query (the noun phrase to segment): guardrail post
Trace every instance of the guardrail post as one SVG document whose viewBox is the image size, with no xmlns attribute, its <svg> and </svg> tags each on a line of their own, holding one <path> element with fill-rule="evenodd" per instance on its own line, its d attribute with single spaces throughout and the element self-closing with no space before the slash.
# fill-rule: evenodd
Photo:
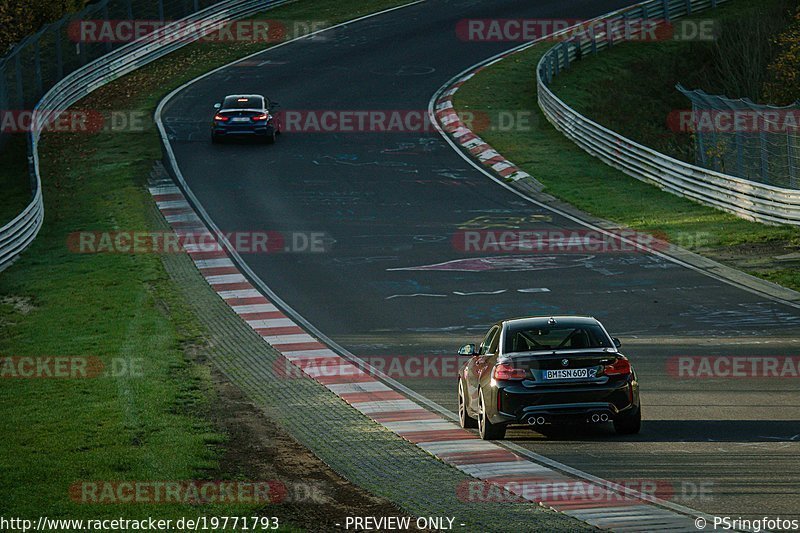
<svg viewBox="0 0 800 533">
<path fill-rule="evenodd" d="M 766 135 L 765 130 L 766 124 L 764 121 L 759 134 L 760 143 L 759 152 L 760 150 L 761 168 L 761 178 L 763 183 L 770 184 L 769 167 L 769 156 Z"/>
<path fill-rule="evenodd" d="M 631 41 L 631 33 L 629 21 L 630 15 L 630 11 L 623 12 L 624 39 L 627 43 Z"/>
<path fill-rule="evenodd" d="M 108 2 L 104 2 L 102 6 L 102 16 L 103 20 L 109 20 Z M 107 53 L 112 51 L 112 39 L 108 39 L 105 43 L 105 48 Z"/>
<path fill-rule="evenodd" d="M 32 134 L 26 134 L 27 144 L 27 155 L 29 175 L 29 183 L 32 194 L 35 193 L 37 186 L 33 153 L 33 143 Z M 31 123 L 33 127 L 33 119 Z"/>
<path fill-rule="evenodd" d="M 737 156 L 737 175 L 741 177 L 745 177 L 744 172 L 744 141 L 742 137 L 742 133 L 738 127 L 735 136 L 736 148 Z"/>
<path fill-rule="evenodd" d="M 566 42 L 562 42 L 561 45 L 561 49 L 563 50 L 564 58 L 564 68 L 567 69 L 570 67 L 570 59 L 569 55 L 570 43 Z"/>
<path fill-rule="evenodd" d="M 669 0 L 662 0 L 662 2 L 664 17 L 666 23 L 670 23 L 670 21 Z"/>
<path fill-rule="evenodd" d="M 796 161 L 796 156 L 794 152 L 795 148 L 793 144 L 795 141 L 792 136 L 791 129 L 787 128 L 787 155 L 788 163 L 789 185 L 792 188 L 798 188 L 797 179 L 797 169 L 795 165 Z"/>
<path fill-rule="evenodd" d="M 0 63 L 0 110 L 8 110 L 8 93 L 6 85 L 7 81 L 7 75 L 5 69 L 5 63 Z"/>
<path fill-rule="evenodd" d="M 558 54 L 558 50 L 554 48 L 554 53 L 555 59 L 553 63 L 554 63 L 554 69 L 553 76 L 555 77 L 559 75 L 560 71 L 560 54 Z"/>
<path fill-rule="evenodd" d="M 35 98 L 38 100 L 43 94 L 42 70 L 41 65 L 41 58 L 40 41 L 37 37 L 34 47 L 34 77 L 35 81 L 36 93 Z"/>
<path fill-rule="evenodd" d="M 692 7 L 691 0 L 685 0 L 687 13 L 687 16 L 692 14 Z"/>
<path fill-rule="evenodd" d="M 712 8 L 716 8 L 718 3 L 717 0 L 711 0 L 711 6 Z"/>
<path fill-rule="evenodd" d="M 158 0 L 158 12 L 159 20 L 163 21 L 165 17 L 164 14 L 164 5 L 163 0 Z"/>
<path fill-rule="evenodd" d="M 77 54 L 78 54 L 81 66 L 85 66 L 88 62 L 87 51 L 86 49 L 89 43 L 83 42 L 76 43 Z"/>
<path fill-rule="evenodd" d="M 56 62 L 56 71 L 57 77 L 56 81 L 60 81 L 64 77 L 63 66 L 63 54 L 61 38 L 62 37 L 61 33 L 62 23 L 58 22 L 52 26 L 54 32 L 54 36 L 56 56 L 55 58 Z"/>
<path fill-rule="evenodd" d="M 609 47 L 613 46 L 614 43 L 613 38 L 613 30 L 611 21 L 607 20 L 605 24 L 606 24 L 605 31 L 605 36 Z"/>
<path fill-rule="evenodd" d="M 696 158 L 700 163 L 701 167 L 708 168 L 707 156 L 705 147 L 704 138 L 703 134 L 695 129 L 695 137 L 696 149 L 697 153 Z"/>
<path fill-rule="evenodd" d="M 598 50 L 597 49 L 597 41 L 595 32 L 594 27 L 594 25 L 591 25 L 589 29 L 591 40 L 591 50 L 593 54 L 597 54 Z"/>
<path fill-rule="evenodd" d="M 25 96 L 22 75 L 21 61 L 19 52 L 17 52 L 14 57 L 15 61 L 15 76 L 16 86 L 18 101 L 18 110 L 22 110 L 25 109 Z"/>
<path fill-rule="evenodd" d="M 720 163 L 722 160 L 720 153 L 720 144 L 719 135 L 716 130 L 712 128 L 708 135 L 710 142 L 711 147 L 710 162 L 714 171 L 720 171 Z M 709 109 L 711 107 L 706 107 Z"/>
<path fill-rule="evenodd" d="M 0 63 L 0 119 L 4 118 L 2 114 L 3 114 L 9 111 L 8 93 L 6 84 L 7 82 L 7 75 L 5 69 L 5 63 Z M 2 130 L 0 130 L 0 135 L 2 135 Z"/>
<path fill-rule="evenodd" d="M 132 0 L 126 0 L 125 4 L 127 16 L 129 21 L 132 21 L 134 17 L 132 4 Z"/>
</svg>

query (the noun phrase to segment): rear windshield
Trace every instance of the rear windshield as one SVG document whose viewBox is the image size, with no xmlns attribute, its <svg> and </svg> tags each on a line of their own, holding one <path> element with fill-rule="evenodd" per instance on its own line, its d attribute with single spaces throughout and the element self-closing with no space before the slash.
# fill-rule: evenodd
<svg viewBox="0 0 800 533">
<path fill-rule="evenodd" d="M 242 97 L 230 96 L 225 98 L 222 109 L 262 109 L 263 105 L 263 100 L 259 97 Z"/>
<path fill-rule="evenodd" d="M 560 325 L 537 327 L 525 326 L 509 327 L 506 333 L 505 344 L 505 353 L 547 350 L 564 350 L 594 348 L 606 348 L 612 346 L 611 341 L 599 325 L 581 324 L 579 325 Z"/>
</svg>

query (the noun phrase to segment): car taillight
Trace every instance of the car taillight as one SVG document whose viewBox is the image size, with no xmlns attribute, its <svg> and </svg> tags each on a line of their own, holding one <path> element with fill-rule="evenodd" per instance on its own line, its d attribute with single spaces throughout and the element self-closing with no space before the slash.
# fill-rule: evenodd
<svg viewBox="0 0 800 533">
<path fill-rule="evenodd" d="M 256 115 L 252 117 L 252 121 L 256 121 L 267 120 L 269 117 L 269 115 L 265 114 L 259 114 L 261 115 Z"/>
<path fill-rule="evenodd" d="M 495 380 L 523 380 L 526 376 L 526 371 L 521 368 L 516 368 L 508 364 L 502 363 L 495 366 L 494 369 L 493 376 Z"/>
<path fill-rule="evenodd" d="M 631 366 L 629 360 L 623 357 L 617 359 L 614 363 L 610 365 L 604 366 L 604 373 L 607 375 L 626 375 L 631 373 Z"/>
<path fill-rule="evenodd" d="M 214 116 L 214 120 L 216 121 L 225 122 L 229 120 L 231 118 L 225 115 L 217 114 Z"/>
</svg>

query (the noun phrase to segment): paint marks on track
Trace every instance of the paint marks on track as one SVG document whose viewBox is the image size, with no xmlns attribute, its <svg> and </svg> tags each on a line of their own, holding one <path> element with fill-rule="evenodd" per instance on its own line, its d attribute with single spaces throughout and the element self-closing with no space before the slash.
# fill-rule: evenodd
<svg viewBox="0 0 800 533">
<path fill-rule="evenodd" d="M 391 268 L 386 271 L 441 271 L 464 272 L 517 272 L 547 270 L 570 268 L 583 266 L 594 256 L 576 256 L 536 255 L 534 256 L 499 256 L 459 259 L 434 264 L 405 267 Z"/>
</svg>

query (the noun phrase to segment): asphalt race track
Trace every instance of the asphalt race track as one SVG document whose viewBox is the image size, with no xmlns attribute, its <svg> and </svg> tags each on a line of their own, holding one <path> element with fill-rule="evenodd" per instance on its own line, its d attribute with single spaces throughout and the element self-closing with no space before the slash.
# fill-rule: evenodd
<svg viewBox="0 0 800 533">
<path fill-rule="evenodd" d="M 529 203 L 472 168 L 434 131 L 411 133 L 285 133 L 274 147 L 252 144 L 211 145 L 208 133 L 213 104 L 229 93 L 262 93 L 279 102 L 283 110 L 426 110 L 433 94 L 450 78 L 475 63 L 516 44 L 464 42 L 456 37 L 456 23 L 463 18 L 590 18 L 633 2 L 588 0 L 440 1 L 426 2 L 331 30 L 324 39 L 300 40 L 226 68 L 185 88 L 169 102 L 162 114 L 182 175 L 216 224 L 225 231 L 324 231 L 331 248 L 325 253 L 243 254 L 248 265 L 293 309 L 348 351 L 365 358 L 440 357 L 450 360 L 460 344 L 478 341 L 489 324 L 500 318 L 527 315 L 585 314 L 597 317 L 621 340 L 639 373 L 645 421 L 641 435 L 621 438 L 605 427 L 540 434 L 527 429 L 509 431 L 508 440 L 575 468 L 613 481 L 646 480 L 662 484 L 661 497 L 715 515 L 797 518 L 800 489 L 800 392 L 797 378 L 682 379 L 669 370 L 680 356 L 797 356 L 800 342 L 800 310 L 767 299 L 646 253 L 467 254 L 453 246 L 453 234 L 464 228 L 523 227 L 579 230 L 578 224 Z M 424 373 L 420 376 L 395 375 L 396 379 L 450 410 L 456 410 L 455 378 Z"/>
</svg>

